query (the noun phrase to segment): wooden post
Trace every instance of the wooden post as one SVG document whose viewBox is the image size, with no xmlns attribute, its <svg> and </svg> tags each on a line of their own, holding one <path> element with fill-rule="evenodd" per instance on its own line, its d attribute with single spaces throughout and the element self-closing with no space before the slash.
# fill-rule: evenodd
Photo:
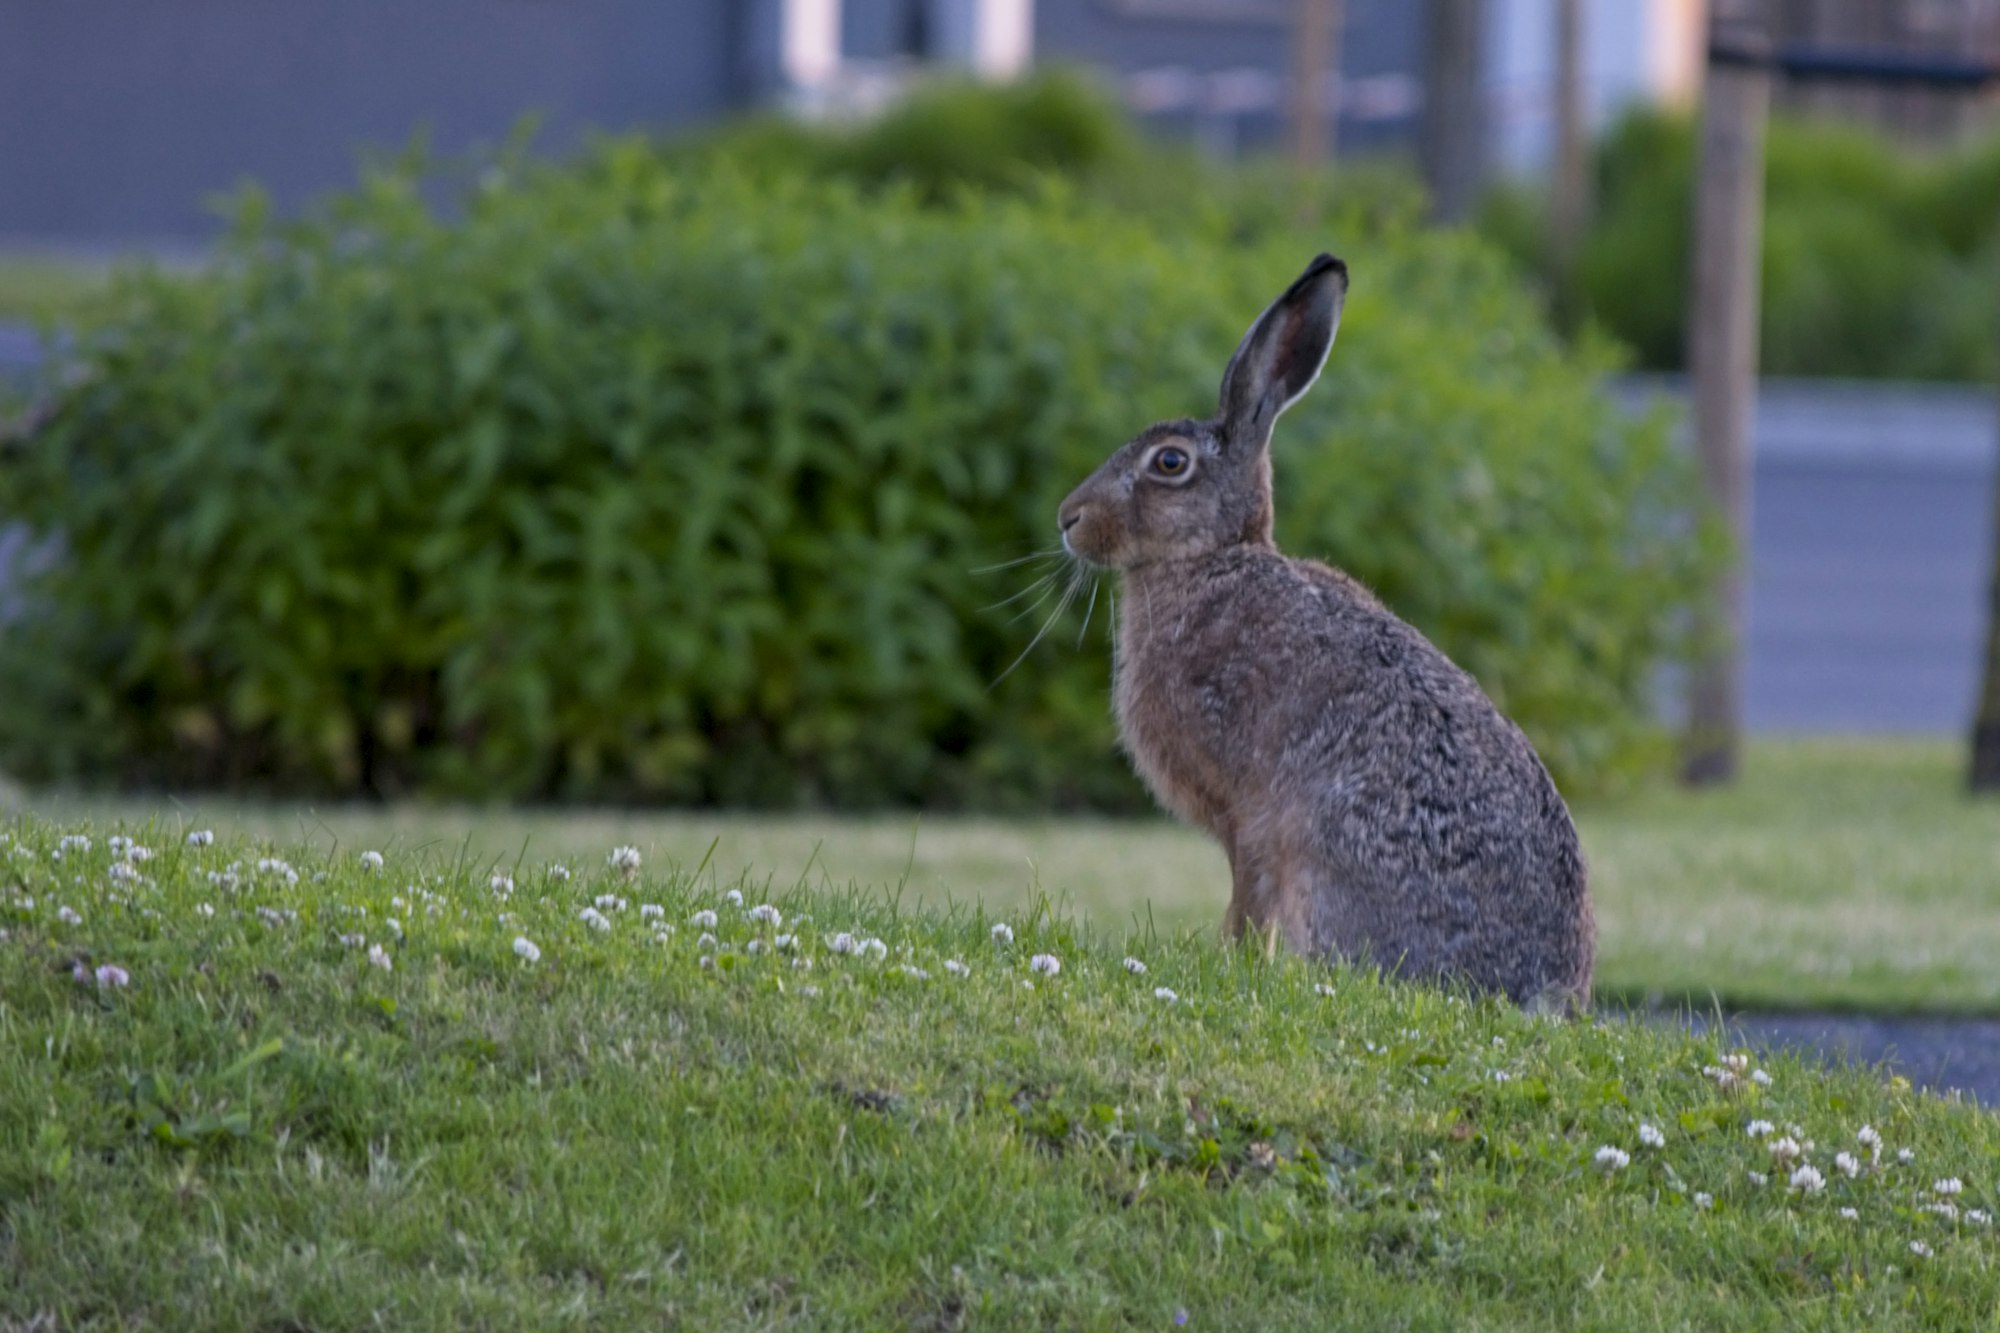
<svg viewBox="0 0 2000 1333">
<path fill-rule="evenodd" d="M 1419 131 L 1419 157 L 1435 220 L 1449 224 L 1463 221 L 1471 211 L 1484 180 L 1488 129 L 1484 96 L 1485 0 L 1428 0 L 1424 56 L 1424 102 Z"/>
<path fill-rule="evenodd" d="M 1317 167 L 1331 160 L 1337 143 L 1337 116 L 1326 93 L 1338 84 L 1341 46 L 1342 0 L 1297 0 L 1297 20 L 1294 49 L 1294 65 L 1289 112 L 1291 156 L 1296 164 L 1305 168 Z"/>
<path fill-rule="evenodd" d="M 1556 270 L 1563 289 L 1570 287 L 1577 251 L 1590 211 L 1590 153 L 1584 97 L 1583 0 L 1555 0 L 1556 48 L 1554 97 L 1556 140 L 1551 207 L 1551 228 Z"/>
<path fill-rule="evenodd" d="M 1692 786 L 1732 781 L 1739 767 L 1742 720 L 1742 646 L 1746 622 L 1744 564 L 1749 548 L 1752 474 L 1750 437 L 1756 397 L 1764 143 L 1771 77 L 1764 65 L 1709 60 L 1703 97 L 1695 207 L 1695 243 L 1688 346 L 1698 453 L 1709 496 L 1726 523 L 1733 546 L 1731 563 L 1700 626 L 1704 655 L 1693 674 L 1682 778 Z M 1757 52 L 1757 32 L 1728 34 L 1731 48 Z"/>
<path fill-rule="evenodd" d="M 1983 670 L 1972 733 L 1968 785 L 1973 792 L 2000 791 L 2000 470 L 1994 480 L 1993 517 L 1988 540 L 1993 543 L 1990 553 L 1987 614 Z"/>
</svg>

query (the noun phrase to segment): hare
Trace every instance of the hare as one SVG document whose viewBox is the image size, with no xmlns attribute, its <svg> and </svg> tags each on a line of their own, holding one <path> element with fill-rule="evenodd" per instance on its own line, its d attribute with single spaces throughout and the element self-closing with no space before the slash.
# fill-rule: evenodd
<svg viewBox="0 0 2000 1333">
<path fill-rule="evenodd" d="M 1566 805 L 1524 733 L 1501 715 L 1474 680 L 1346 573 L 1275 549 L 1269 444 L 1275 419 L 1316 381 L 1335 337 L 1348 286 L 1346 265 L 1323 253 L 1255 322 L 1226 366 L 1216 416 L 1156 423 L 1125 444 L 1065 499 L 1058 514 L 1062 545 L 1073 559 L 1120 571 L 1125 587 L 1116 634 L 1114 701 L 1123 744 L 1157 800 L 1220 841 L 1234 878 L 1224 928 L 1234 938 L 1247 926 L 1280 935 L 1295 952 L 1360 959 L 1407 976 L 1462 982 L 1537 1009 L 1583 1007 L 1589 998 L 1595 927 L 1577 835 Z"/>
</svg>

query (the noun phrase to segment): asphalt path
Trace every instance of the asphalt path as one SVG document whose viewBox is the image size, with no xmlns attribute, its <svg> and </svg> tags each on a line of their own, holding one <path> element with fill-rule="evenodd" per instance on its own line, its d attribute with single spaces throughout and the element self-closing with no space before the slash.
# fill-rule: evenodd
<svg viewBox="0 0 2000 1333">
<path fill-rule="evenodd" d="M 1727 1016 L 1718 1047 L 1796 1050 L 1825 1060 L 1857 1063 L 1908 1078 L 1915 1086 L 1942 1096 L 1957 1095 L 1989 1108 L 2000 1107 L 2000 1020 L 1976 1018 L 1807 1014 L 1739 1014 Z M 1697 1031 L 1712 1031 L 1714 1023 L 1704 1016 L 1645 1014 L 1648 1021 L 1685 1023 Z"/>
</svg>

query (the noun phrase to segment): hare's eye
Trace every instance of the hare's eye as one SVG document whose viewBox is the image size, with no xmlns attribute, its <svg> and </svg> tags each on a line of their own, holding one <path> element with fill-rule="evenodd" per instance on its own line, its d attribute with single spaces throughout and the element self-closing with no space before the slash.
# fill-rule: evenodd
<svg viewBox="0 0 2000 1333">
<path fill-rule="evenodd" d="M 1183 450 L 1173 447 L 1167 447 L 1161 449 L 1154 454 L 1152 462 L 1153 470 L 1166 477 L 1180 477 L 1186 473 L 1191 461 L 1189 455 Z"/>
</svg>

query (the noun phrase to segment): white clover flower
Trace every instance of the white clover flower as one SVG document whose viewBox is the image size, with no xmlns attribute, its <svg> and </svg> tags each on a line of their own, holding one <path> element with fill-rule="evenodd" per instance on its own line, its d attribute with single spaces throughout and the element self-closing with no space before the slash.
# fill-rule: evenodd
<svg viewBox="0 0 2000 1333">
<path fill-rule="evenodd" d="M 810 971 L 814 965 L 811 957 L 795 957 L 791 962 L 791 967 L 796 970 Z"/>
<path fill-rule="evenodd" d="M 342 934 L 338 937 L 341 944 L 346 947 L 353 948 L 359 948 L 365 946 L 367 942 L 365 935 L 356 933 Z"/>
<path fill-rule="evenodd" d="M 850 955 L 857 952 L 858 942 L 855 936 L 846 932 L 838 932 L 828 942 L 828 947 L 831 952 L 837 955 Z"/>
<path fill-rule="evenodd" d="M 1909 1164 L 1915 1161 L 1915 1154 L 1913 1150 L 1907 1147 L 1898 1150 L 1897 1157 L 1898 1162 L 1904 1164 Z"/>
<path fill-rule="evenodd" d="M 652 903 L 642 903 L 640 909 L 641 920 L 648 920 L 664 917 L 664 909 L 661 905 Z"/>
<path fill-rule="evenodd" d="M 640 867 L 642 859 L 639 849 L 633 846 L 620 846 L 614 848 L 609 855 L 608 862 L 611 868 L 629 876 L 635 873 Z"/>
<path fill-rule="evenodd" d="M 1747 1172 L 1750 1181 L 1755 1185 L 1760 1187 L 1765 1186 L 1768 1182 L 1769 1178 L 1767 1174 L 1754 1171 Z"/>
<path fill-rule="evenodd" d="M 857 953 L 865 955 L 879 962 L 887 956 L 887 946 L 878 938 L 870 937 L 860 941 L 857 947 Z"/>
<path fill-rule="evenodd" d="M 798 992 L 802 997 L 809 998 L 817 998 L 820 994 L 819 987 L 808 984 L 806 985 L 801 985 Z"/>
<path fill-rule="evenodd" d="M 1838 1152 L 1834 1160 L 1836 1168 L 1846 1175 L 1851 1178 L 1858 1176 L 1860 1169 L 1860 1163 L 1853 1155 L 1845 1151 Z"/>
<path fill-rule="evenodd" d="M 580 919 L 591 928 L 601 932 L 611 930 L 611 923 L 596 907 L 584 907 L 579 915 Z"/>
<path fill-rule="evenodd" d="M 782 916 L 779 910 L 769 903 L 763 903 L 750 908 L 746 914 L 749 920 L 774 927 L 782 925 Z"/>
<path fill-rule="evenodd" d="M 568 867 L 560 863 L 550 863 L 545 868 L 545 874 L 549 879 L 566 882 L 571 879 L 572 873 Z"/>
<path fill-rule="evenodd" d="M 114 883 L 129 883 L 140 879 L 139 873 L 130 863 L 123 861 L 112 862 L 108 872 L 111 879 Z"/>
<path fill-rule="evenodd" d="M 603 894 L 597 896 L 594 901 L 594 906 L 600 910 L 613 911 L 623 911 L 628 905 L 627 900 L 614 894 Z"/>
<path fill-rule="evenodd" d="M 533 941 L 524 936 L 517 936 L 514 940 L 512 946 L 513 952 L 519 957 L 531 964 L 538 962 L 541 957 L 541 950 Z"/>
<path fill-rule="evenodd" d="M 738 907 L 743 906 L 744 898 L 742 892 L 738 889 L 731 889 L 724 896 L 725 901 L 728 905 Z"/>
<path fill-rule="evenodd" d="M 122 854 L 126 849 L 132 845 L 132 839 L 117 834 L 108 839 L 108 848 L 114 856 Z"/>
<path fill-rule="evenodd" d="M 711 950 L 718 947 L 718 939 L 713 933 L 703 932 L 696 941 L 698 949 Z"/>
<path fill-rule="evenodd" d="M 1773 1081 L 1772 1076 L 1765 1070 L 1760 1068 L 1751 1072 L 1749 1076 L 1752 1081 L 1764 1087 L 1772 1086 Z"/>
<path fill-rule="evenodd" d="M 966 977 L 970 975 L 970 968 L 959 959 L 950 959 L 943 964 L 945 971 L 953 976 Z"/>
<path fill-rule="evenodd" d="M 129 973 L 121 967 L 111 964 L 104 964 L 96 968 L 94 974 L 95 983 L 102 988 L 117 988 L 129 985 L 130 979 Z"/>
<path fill-rule="evenodd" d="M 908 964 L 899 964 L 899 971 L 915 980 L 926 981 L 930 980 L 930 973 L 921 968 Z"/>
<path fill-rule="evenodd" d="M 713 929 L 717 924 L 718 920 L 717 915 L 712 909 L 701 909 L 692 914 L 689 919 L 689 924 L 702 929 Z"/>
<path fill-rule="evenodd" d="M 399 920 L 393 917 L 385 918 L 385 926 L 399 941 L 404 938 L 404 930 Z"/>
<path fill-rule="evenodd" d="M 1799 1142 L 1787 1135 L 1772 1140 L 1767 1146 L 1771 1154 L 1780 1164 L 1787 1164 L 1801 1157 L 1802 1151 Z"/>
<path fill-rule="evenodd" d="M 1772 1133 L 1775 1127 L 1771 1122 L 1759 1119 L 1752 1119 L 1746 1127 L 1746 1132 L 1749 1137 L 1758 1138 L 1766 1136 Z"/>
<path fill-rule="evenodd" d="M 1739 1076 L 1745 1075 L 1749 1067 L 1749 1059 L 1746 1053 L 1736 1052 L 1719 1057 L 1722 1065 L 1729 1071 Z"/>
<path fill-rule="evenodd" d="M 125 852 L 125 860 L 130 863 L 137 864 L 142 863 L 152 858 L 153 852 L 147 847 L 133 843 L 128 843 Z"/>
<path fill-rule="evenodd" d="M 213 830 L 202 829 L 189 832 L 186 836 L 185 842 L 187 846 L 202 847 L 212 845 L 215 839 Z"/>
<path fill-rule="evenodd" d="M 754 955 L 761 954 L 765 948 L 765 942 L 760 938 L 753 938 L 747 942 L 746 948 L 748 953 Z"/>
<path fill-rule="evenodd" d="M 82 917 L 73 909 L 67 905 L 63 905 L 58 908 L 57 915 L 59 921 L 69 925 L 76 925 L 81 924 Z"/>
<path fill-rule="evenodd" d="M 1664 1146 L 1665 1138 L 1662 1132 L 1656 1127 L 1650 1123 L 1642 1122 L 1638 1128 L 1638 1136 L 1642 1145 L 1655 1148 Z"/>
<path fill-rule="evenodd" d="M 1147 965 L 1141 960 L 1135 957 L 1128 957 L 1123 960 L 1123 967 L 1132 975 L 1144 975 L 1147 971 Z"/>
<path fill-rule="evenodd" d="M 773 947 L 778 950 L 788 951 L 794 948 L 796 944 L 796 937 L 791 934 L 777 934 L 773 940 Z"/>
<path fill-rule="evenodd" d="M 1509 1071 L 1502 1069 L 1492 1070 L 1492 1078 L 1495 1083 L 1504 1083 L 1512 1081 L 1513 1076 Z"/>
<path fill-rule="evenodd" d="M 1014 943 L 1014 932 L 1008 924 L 1002 922 L 994 924 L 990 932 L 993 939 L 996 943 L 1004 945 Z"/>
<path fill-rule="evenodd" d="M 704 954 L 698 958 L 698 966 L 705 970 L 713 970 L 716 965 L 714 957 Z"/>
<path fill-rule="evenodd" d="M 1881 1135 L 1870 1125 L 1864 1124 L 1857 1133 L 1857 1140 L 1863 1145 L 1879 1153 L 1882 1143 Z"/>
<path fill-rule="evenodd" d="M 1051 954 L 1036 954 L 1031 957 L 1030 962 L 1031 970 L 1042 975 L 1054 976 L 1060 973 L 1061 965 L 1059 958 Z"/>
<path fill-rule="evenodd" d="M 1740 1083 L 1738 1076 L 1728 1069 L 1713 1065 L 1705 1065 L 1701 1071 L 1703 1076 L 1712 1079 L 1720 1089 L 1726 1092 L 1733 1091 Z"/>
<path fill-rule="evenodd" d="M 1608 1173 L 1623 1169 L 1629 1165 L 1630 1159 L 1629 1154 L 1615 1146 L 1605 1145 L 1597 1149 L 1593 1158 L 1595 1165 Z"/>
<path fill-rule="evenodd" d="M 1963 1189 L 1963 1183 L 1959 1178 L 1951 1177 L 1935 1180 L 1932 1187 L 1934 1193 L 1943 1196 L 1952 1196 L 1961 1193 Z"/>
<path fill-rule="evenodd" d="M 1825 1181 L 1822 1173 L 1810 1164 L 1801 1164 L 1790 1174 L 1789 1183 L 1792 1190 L 1807 1193 L 1817 1193 L 1824 1188 Z"/>
<path fill-rule="evenodd" d="M 1932 1253 L 1931 1247 L 1925 1242 L 1921 1240 L 1912 1240 L 1909 1244 L 1909 1249 L 1912 1254 L 1919 1257 L 1929 1257 Z"/>
<path fill-rule="evenodd" d="M 382 946 L 378 944 L 370 947 L 367 958 L 369 964 L 385 971 L 393 971 L 393 964 L 390 956 Z"/>
<path fill-rule="evenodd" d="M 1333 997 L 1337 992 L 1333 985 L 1326 983 L 1316 983 L 1314 987 L 1315 994 L 1324 997 Z M 1501 1039 L 1496 1038 L 1496 1043 Z"/>
<path fill-rule="evenodd" d="M 1983 1209 L 1968 1209 L 1965 1216 L 1967 1222 L 1979 1225 L 1989 1225 L 1992 1217 Z"/>
<path fill-rule="evenodd" d="M 1838 1211 L 1839 1216 L 1850 1221 L 1858 1220 L 1860 1216 L 1857 1209 L 1851 1207 L 1843 1206 Z"/>
<path fill-rule="evenodd" d="M 206 902 L 196 904 L 195 911 L 197 915 L 206 918 L 213 918 L 215 911 L 212 905 Z"/>
<path fill-rule="evenodd" d="M 59 850 L 63 852 L 75 851 L 88 852 L 91 847 L 91 840 L 87 835 L 75 834 L 62 836 L 59 842 Z"/>
<path fill-rule="evenodd" d="M 511 875 L 503 872 L 496 872 L 490 877 L 489 886 L 492 892 L 504 898 L 510 896 L 515 887 L 515 883 Z"/>
<path fill-rule="evenodd" d="M 1179 997 L 1175 991 L 1166 987 L 1156 987 L 1153 993 L 1156 999 L 1169 1004 L 1177 1002 Z"/>
<path fill-rule="evenodd" d="M 1948 1221 L 1956 1222 L 1960 1212 L 1955 1204 L 1948 1202 L 1936 1202 L 1920 1206 L 1920 1210 L 1934 1214 Z"/>
</svg>

